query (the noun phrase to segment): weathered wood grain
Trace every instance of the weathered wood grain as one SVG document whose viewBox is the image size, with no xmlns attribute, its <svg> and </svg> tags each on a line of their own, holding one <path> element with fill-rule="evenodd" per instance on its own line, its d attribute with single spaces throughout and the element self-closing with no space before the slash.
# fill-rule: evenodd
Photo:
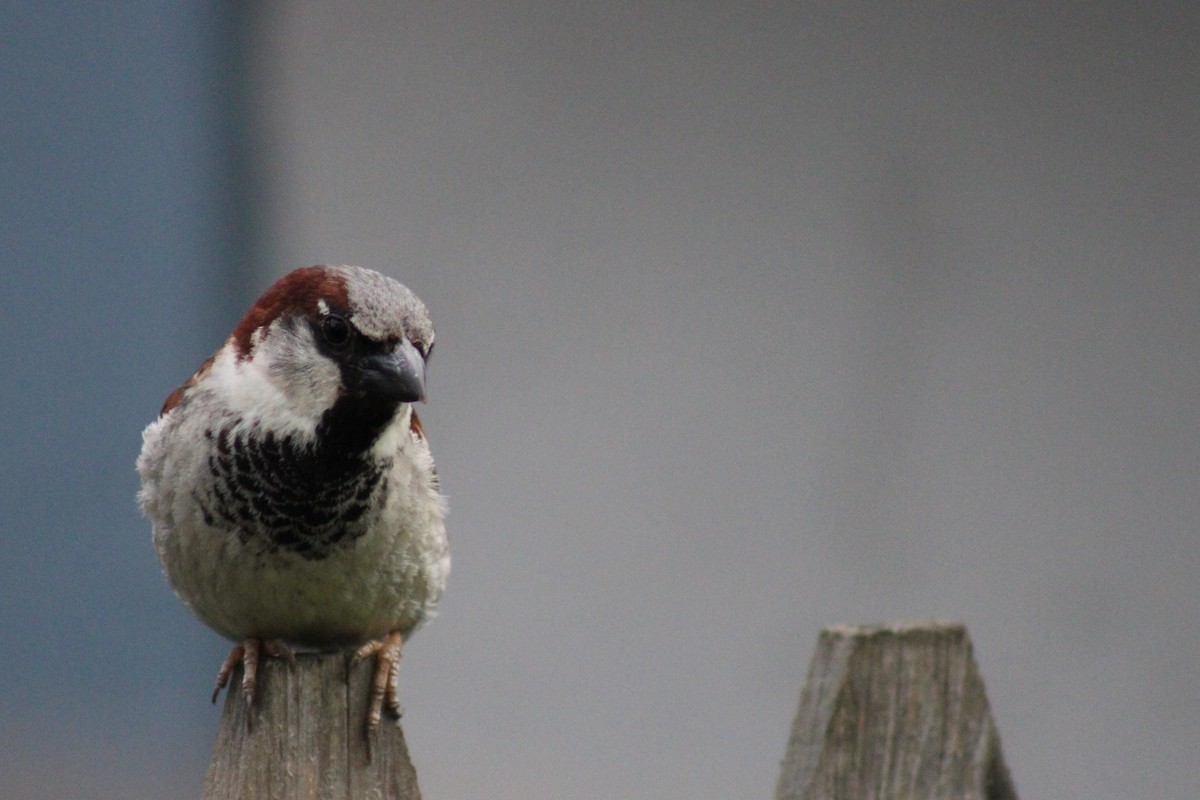
<svg viewBox="0 0 1200 800">
<path fill-rule="evenodd" d="M 230 682 L 235 689 L 227 695 L 203 792 L 203 800 L 360 800 L 419 800 L 420 795 L 401 727 L 386 716 L 368 754 L 365 726 L 373 659 L 357 665 L 346 682 L 349 653 L 300 654 L 294 667 L 279 658 L 265 658 L 259 665 L 257 696 L 247 731 L 246 712 L 240 696 L 240 666 Z"/>
<path fill-rule="evenodd" d="M 1015 790 L 1002 756 L 1000 743 L 966 629 L 960 624 L 926 623 L 912 625 L 828 628 L 821 633 L 802 694 L 776 790 L 778 800 L 1016 800 Z"/>
</svg>

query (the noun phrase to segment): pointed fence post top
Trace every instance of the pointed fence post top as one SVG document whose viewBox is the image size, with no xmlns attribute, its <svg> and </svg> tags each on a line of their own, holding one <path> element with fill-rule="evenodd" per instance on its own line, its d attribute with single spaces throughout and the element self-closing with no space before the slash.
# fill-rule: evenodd
<svg viewBox="0 0 1200 800">
<path fill-rule="evenodd" d="M 776 790 L 776 800 L 823 800 L 835 798 L 1016 800 L 1016 793 L 1002 756 L 999 739 L 965 625 L 951 622 L 924 622 L 865 626 L 832 626 L 821 631 L 801 697 Z"/>
</svg>

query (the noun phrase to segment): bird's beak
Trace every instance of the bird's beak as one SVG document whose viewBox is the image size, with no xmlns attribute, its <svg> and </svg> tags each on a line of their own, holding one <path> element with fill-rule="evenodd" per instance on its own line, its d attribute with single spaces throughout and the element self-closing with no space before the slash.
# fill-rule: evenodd
<svg viewBox="0 0 1200 800">
<path fill-rule="evenodd" d="M 403 339 L 391 351 L 366 357 L 360 363 L 364 387 L 368 390 L 398 401 L 410 403 L 425 400 L 425 362 L 418 351 L 407 339 Z"/>
</svg>

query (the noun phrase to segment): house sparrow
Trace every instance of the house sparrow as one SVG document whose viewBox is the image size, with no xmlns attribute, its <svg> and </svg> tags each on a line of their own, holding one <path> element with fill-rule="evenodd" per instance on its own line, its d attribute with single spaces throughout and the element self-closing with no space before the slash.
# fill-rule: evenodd
<svg viewBox="0 0 1200 800">
<path fill-rule="evenodd" d="M 357 648 L 352 664 L 376 656 L 367 731 L 377 731 L 384 703 L 398 716 L 397 673 L 401 645 L 433 612 L 446 582 L 450 562 L 444 522 L 446 508 L 426 438 L 412 404 L 424 399 L 426 363 L 435 339 L 427 308 L 407 287 L 374 271 L 352 266 L 316 266 L 292 271 L 260 296 L 223 345 L 192 377 L 167 397 L 158 419 L 145 429 L 137 468 L 141 478 L 140 507 L 152 523 L 154 544 L 169 582 L 186 605 L 211 629 L 238 643 L 219 671 L 214 702 L 238 662 L 244 663 L 243 698 L 250 711 L 260 654 L 294 658 L 290 645 L 316 649 Z"/>
</svg>

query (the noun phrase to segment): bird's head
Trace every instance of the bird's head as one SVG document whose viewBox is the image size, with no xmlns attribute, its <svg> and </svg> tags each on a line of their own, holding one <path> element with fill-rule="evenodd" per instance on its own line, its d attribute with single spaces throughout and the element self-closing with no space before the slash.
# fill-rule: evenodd
<svg viewBox="0 0 1200 800">
<path fill-rule="evenodd" d="M 392 422 L 401 406 L 425 399 L 425 366 L 433 346 L 434 332 L 429 313 L 419 298 L 404 285 L 375 271 L 351 266 L 315 266 L 291 271 L 264 292 L 233 331 L 221 353 L 167 400 L 164 414 L 197 382 L 214 381 L 231 409 L 251 413 L 265 429 L 309 429 L 317 435 L 358 450 L 368 445 Z"/>
</svg>

